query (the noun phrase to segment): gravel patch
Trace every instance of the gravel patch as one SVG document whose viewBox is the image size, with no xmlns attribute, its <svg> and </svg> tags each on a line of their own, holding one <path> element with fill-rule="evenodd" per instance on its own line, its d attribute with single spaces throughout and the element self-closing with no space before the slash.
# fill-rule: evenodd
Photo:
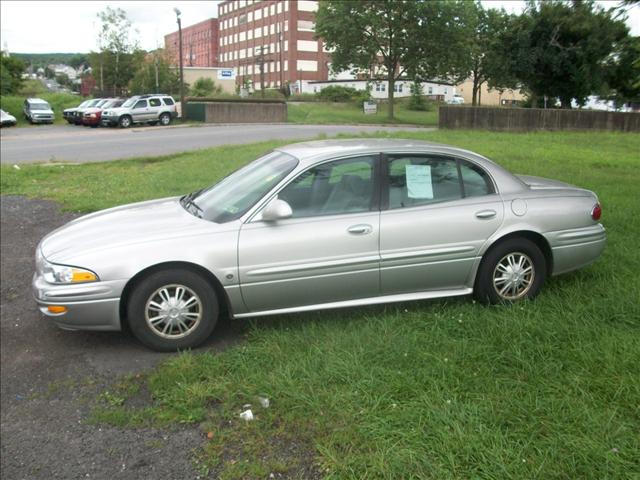
<svg viewBox="0 0 640 480">
<path fill-rule="evenodd" d="M 0 360 L 1 364 L 0 411 L 0 457 L 1 477 L 9 479 L 130 479 L 153 478 L 180 479 L 200 478 L 193 462 L 193 453 L 202 447 L 206 439 L 197 426 L 166 430 L 146 429 L 123 429 L 87 424 L 92 401 L 99 391 L 111 384 L 122 374 L 143 372 L 174 354 L 151 352 L 126 333 L 63 332 L 41 316 L 32 297 L 30 285 L 34 269 L 34 254 L 37 244 L 45 234 L 78 216 L 74 213 L 62 212 L 55 203 L 15 196 L 1 196 L 0 306 Z M 241 341 L 240 328 L 222 320 L 210 340 L 202 349 L 219 351 Z"/>
</svg>

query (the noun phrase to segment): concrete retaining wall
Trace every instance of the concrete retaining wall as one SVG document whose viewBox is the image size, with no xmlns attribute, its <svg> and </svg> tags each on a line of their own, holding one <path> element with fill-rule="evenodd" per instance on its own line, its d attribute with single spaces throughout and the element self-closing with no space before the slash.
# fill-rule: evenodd
<svg viewBox="0 0 640 480">
<path fill-rule="evenodd" d="M 284 102 L 252 102 L 248 101 L 232 102 L 187 102 L 187 118 L 202 121 L 206 123 L 262 123 L 283 122 L 287 122 L 287 104 Z"/>
</svg>

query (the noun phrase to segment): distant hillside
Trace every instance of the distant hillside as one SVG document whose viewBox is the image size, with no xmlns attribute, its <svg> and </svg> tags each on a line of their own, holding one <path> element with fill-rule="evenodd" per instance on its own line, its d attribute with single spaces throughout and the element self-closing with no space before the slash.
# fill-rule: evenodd
<svg viewBox="0 0 640 480">
<path fill-rule="evenodd" d="M 22 60 L 27 64 L 31 64 L 36 68 L 45 66 L 51 64 L 67 64 L 75 67 L 82 63 L 87 61 L 87 54 L 77 53 L 11 53 L 11 55 Z"/>
</svg>

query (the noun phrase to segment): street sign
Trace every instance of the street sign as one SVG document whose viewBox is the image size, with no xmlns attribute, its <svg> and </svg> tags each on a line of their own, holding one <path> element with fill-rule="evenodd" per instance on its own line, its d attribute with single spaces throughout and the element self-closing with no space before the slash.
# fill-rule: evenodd
<svg viewBox="0 0 640 480">
<path fill-rule="evenodd" d="M 234 80 L 236 75 L 235 74 L 235 70 L 231 69 L 221 69 L 219 70 L 218 71 L 218 79 L 221 80 Z"/>
<path fill-rule="evenodd" d="M 364 102 L 363 104 L 364 114 L 376 114 L 377 112 L 377 103 L 373 102 Z"/>
</svg>

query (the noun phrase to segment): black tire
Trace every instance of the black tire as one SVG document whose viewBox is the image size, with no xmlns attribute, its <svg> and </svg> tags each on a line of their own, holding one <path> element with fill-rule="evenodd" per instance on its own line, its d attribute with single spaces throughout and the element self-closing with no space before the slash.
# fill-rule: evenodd
<svg viewBox="0 0 640 480">
<path fill-rule="evenodd" d="M 545 281 L 547 273 L 546 261 L 543 253 L 536 244 L 525 238 L 512 238 L 494 245 L 485 255 L 479 267 L 475 282 L 474 295 L 478 301 L 489 304 L 511 303 L 526 299 L 533 299 L 540 291 Z M 514 268 L 510 267 L 510 259 L 514 264 L 519 264 L 521 258 L 523 264 Z M 531 270 L 527 270 L 530 265 Z"/>
<path fill-rule="evenodd" d="M 129 327 L 136 338 L 147 347 L 159 351 L 173 351 L 194 348 L 206 340 L 214 330 L 219 316 L 219 302 L 211 285 L 200 274 L 184 269 L 158 271 L 151 274 L 135 286 L 127 305 L 127 315 Z M 198 300 L 186 309 L 175 303 L 179 298 L 191 303 L 191 295 Z M 185 312 L 189 315 L 199 315 L 197 319 L 181 316 L 180 311 Z M 184 290 L 182 297 L 178 292 L 178 286 Z M 183 332 L 182 327 L 189 328 Z M 150 317 L 155 313 L 159 316 Z M 160 330 L 166 330 L 165 334 Z"/>
<path fill-rule="evenodd" d="M 128 115 L 124 115 L 119 119 L 118 123 L 121 128 L 129 128 L 132 124 L 132 118 Z"/>
<path fill-rule="evenodd" d="M 166 126 L 170 125 L 171 121 L 171 115 L 167 113 L 160 114 L 159 121 L 162 126 Z"/>
</svg>

